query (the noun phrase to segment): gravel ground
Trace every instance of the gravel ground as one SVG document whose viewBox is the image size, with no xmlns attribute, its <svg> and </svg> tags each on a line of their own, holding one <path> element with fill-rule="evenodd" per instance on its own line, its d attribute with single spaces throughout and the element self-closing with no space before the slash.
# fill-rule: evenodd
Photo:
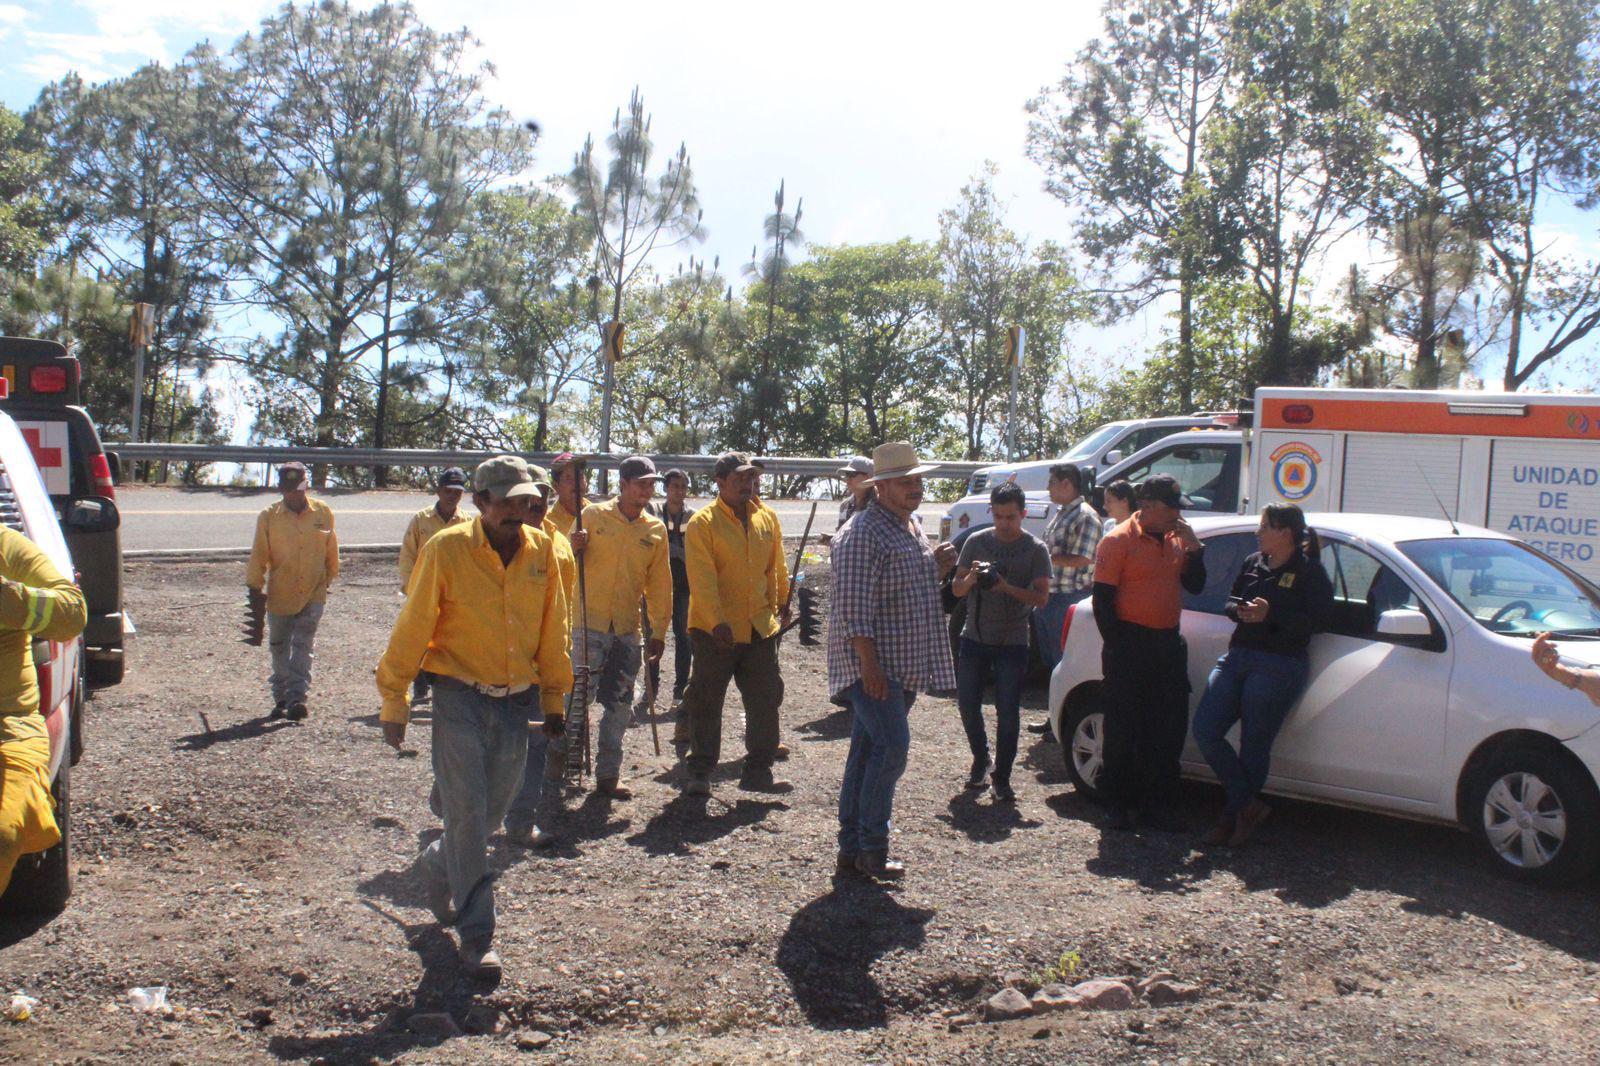
<svg viewBox="0 0 1600 1066">
<path fill-rule="evenodd" d="M 1593 1061 L 1600 1053 L 1595 886 L 1560 892 L 1524 888 L 1485 873 L 1464 835 L 1443 829 L 1286 802 L 1250 848 L 1206 853 L 1191 845 L 1221 807 L 1215 788 L 1189 786 L 1188 833 L 1102 834 L 1099 813 L 1066 785 L 1058 748 L 1026 736 L 1015 810 L 961 789 L 968 756 L 952 702 L 925 698 L 915 708 L 913 761 L 898 794 L 896 851 L 912 872 L 895 891 L 831 881 L 835 799 L 849 719 L 827 703 L 823 651 L 784 642 L 789 794 L 740 793 L 730 761 L 705 809 L 677 797 L 671 755 L 654 757 L 647 727 L 630 730 L 625 775 L 637 797 L 614 805 L 587 794 L 570 800 L 560 850 L 535 856 L 494 841 L 506 977 L 495 989 L 462 980 L 449 936 L 432 923 L 408 866 L 431 833 L 426 716 L 412 730 L 420 758 L 397 758 L 379 743 L 371 672 L 397 609 L 391 558 L 351 558 L 321 627 L 312 718 L 303 726 L 264 721 L 266 652 L 238 644 L 240 565 L 151 563 L 128 567 L 128 603 L 140 627 L 126 683 L 92 702 L 87 754 L 74 777 L 78 891 L 69 909 L 49 922 L 0 920 L 0 984 L 43 1001 L 33 1021 L 0 1025 L 0 1062 L 490 1061 L 1017 1061 Z M 1202 989 L 1197 1003 L 1113 1012 L 1071 1011 L 995 1024 L 963 1024 L 1008 979 L 1025 985 L 1073 952 L 1073 979 L 1170 971 Z M 128 988 L 168 985 L 171 1017 L 130 1013 Z M 432 1011 L 488 1033 L 446 1036 L 412 1032 L 407 1022 Z M 738 749 L 737 696 L 730 695 L 728 740 Z"/>
</svg>

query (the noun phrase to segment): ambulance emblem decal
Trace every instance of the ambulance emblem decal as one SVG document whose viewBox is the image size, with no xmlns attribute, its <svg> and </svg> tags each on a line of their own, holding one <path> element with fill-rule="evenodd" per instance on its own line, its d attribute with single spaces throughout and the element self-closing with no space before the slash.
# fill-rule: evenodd
<svg viewBox="0 0 1600 1066">
<path fill-rule="evenodd" d="M 1274 487 L 1281 498 L 1292 502 L 1304 499 L 1312 493 L 1316 484 L 1321 455 L 1307 444 L 1300 442 L 1289 442 L 1282 445 L 1271 454 Z"/>
</svg>

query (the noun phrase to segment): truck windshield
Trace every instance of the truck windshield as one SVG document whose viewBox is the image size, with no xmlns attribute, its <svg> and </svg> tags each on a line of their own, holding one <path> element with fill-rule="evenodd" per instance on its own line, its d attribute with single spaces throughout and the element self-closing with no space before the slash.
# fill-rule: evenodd
<svg viewBox="0 0 1600 1066">
<path fill-rule="evenodd" d="M 1092 459 L 1100 449 L 1111 442 L 1126 426 L 1119 424 L 1109 424 L 1095 431 L 1088 437 L 1072 447 L 1070 451 L 1062 457 L 1062 461 L 1079 461 Z"/>
<path fill-rule="evenodd" d="M 1484 627 L 1495 633 L 1530 637 L 1545 631 L 1564 636 L 1600 636 L 1600 590 L 1547 557 L 1516 541 L 1474 538 L 1452 538 L 1401 542 L 1397 547 Z"/>
</svg>

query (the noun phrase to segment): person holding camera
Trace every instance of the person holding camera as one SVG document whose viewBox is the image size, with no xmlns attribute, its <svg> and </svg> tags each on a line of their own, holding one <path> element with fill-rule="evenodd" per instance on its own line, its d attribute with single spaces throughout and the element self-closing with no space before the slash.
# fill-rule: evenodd
<svg viewBox="0 0 1600 1066">
<path fill-rule="evenodd" d="M 1274 504 L 1264 507 L 1257 535 L 1260 550 L 1247 558 L 1233 586 L 1225 613 L 1238 622 L 1227 650 L 1213 668 L 1193 722 L 1193 733 L 1200 750 L 1228 793 L 1223 818 L 1202 838 L 1205 844 L 1239 846 L 1251 836 L 1271 810 L 1259 797 L 1268 776 L 1271 746 L 1293 704 L 1305 688 L 1309 672 L 1308 647 L 1312 634 L 1324 628 L 1333 605 L 1333 587 L 1320 561 L 1320 542 L 1296 504 Z M 1237 752 L 1225 737 L 1236 721 L 1241 727 Z"/>
<path fill-rule="evenodd" d="M 951 589 L 956 597 L 969 600 L 956 663 L 958 706 L 973 758 L 967 786 L 978 791 L 991 782 L 996 799 L 1008 804 L 1016 801 L 1010 778 L 1019 740 L 1021 693 L 1028 666 L 1031 613 L 1048 602 L 1052 560 L 1044 544 L 1023 528 L 1027 500 L 1020 486 L 1008 481 L 991 490 L 992 527 L 971 534 L 963 545 Z M 992 762 L 983 715 L 985 685 L 993 682 L 996 691 L 997 733 Z"/>
</svg>

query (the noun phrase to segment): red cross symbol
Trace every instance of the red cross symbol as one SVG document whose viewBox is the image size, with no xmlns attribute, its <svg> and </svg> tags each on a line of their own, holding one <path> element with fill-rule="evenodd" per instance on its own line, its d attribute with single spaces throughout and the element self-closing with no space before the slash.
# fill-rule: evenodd
<svg viewBox="0 0 1600 1066">
<path fill-rule="evenodd" d="M 40 437 L 40 430 L 33 428 L 26 428 L 21 431 L 38 465 L 42 468 L 51 468 L 61 466 L 63 460 L 61 448 L 48 448 L 42 447 Z"/>
</svg>

